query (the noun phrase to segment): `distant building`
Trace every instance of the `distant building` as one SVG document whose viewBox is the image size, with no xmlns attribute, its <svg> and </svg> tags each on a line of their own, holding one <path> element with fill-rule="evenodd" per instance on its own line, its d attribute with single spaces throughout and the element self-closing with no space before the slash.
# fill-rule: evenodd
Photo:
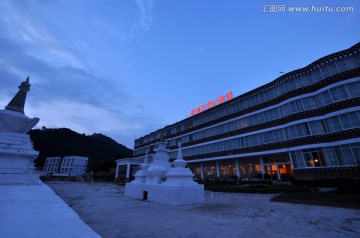
<svg viewBox="0 0 360 238">
<path fill-rule="evenodd" d="M 60 163 L 61 161 L 61 157 L 48 157 L 47 156 L 45 165 L 43 171 L 46 175 L 57 173 L 59 172 Z"/>
<path fill-rule="evenodd" d="M 218 178 L 235 177 L 243 179 L 266 178 L 272 178 L 281 180 L 295 177 L 297 179 L 315 179 L 353 177 L 359 178 L 360 150 L 360 42 L 350 48 L 321 58 L 303 68 L 284 74 L 278 78 L 258 88 L 218 104 L 218 99 L 203 105 L 191 116 L 173 124 L 167 126 L 135 140 L 133 159 L 126 161 L 118 161 L 117 166 L 125 165 L 129 167 L 144 159 L 145 152 L 149 151 L 149 160 L 156 151 L 156 142 L 161 139 L 165 140 L 168 144 L 170 160 L 175 160 L 177 153 L 177 143 L 181 140 L 183 147 L 183 155 L 189 166 L 197 177 L 204 179 L 209 178 Z"/>
<path fill-rule="evenodd" d="M 62 158 L 60 157 L 49 157 L 46 159 L 46 163 L 44 168 L 44 172 L 48 175 L 70 176 L 81 176 L 85 174 L 87 165 L 88 159 L 87 157 L 75 156 L 67 156 Z"/>
</svg>

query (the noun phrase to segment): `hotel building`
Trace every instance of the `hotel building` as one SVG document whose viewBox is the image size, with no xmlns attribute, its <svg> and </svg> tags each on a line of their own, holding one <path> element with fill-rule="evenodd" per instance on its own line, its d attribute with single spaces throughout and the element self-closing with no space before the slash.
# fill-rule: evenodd
<svg viewBox="0 0 360 238">
<path fill-rule="evenodd" d="M 177 152 L 177 142 L 181 140 L 184 159 L 188 161 L 189 166 L 198 178 L 235 177 L 244 179 L 261 178 L 272 178 L 281 180 L 293 178 L 300 179 L 312 179 L 346 177 L 359 178 L 360 146 L 360 42 L 351 48 L 323 57 L 305 67 L 285 74 L 271 82 L 246 93 L 204 110 L 197 111 L 194 115 L 173 124 L 160 129 L 135 140 L 133 158 L 122 162 L 118 161 L 118 166 L 136 164 L 143 159 L 147 149 L 150 157 L 154 152 L 156 142 L 160 137 L 164 137 L 170 151 L 170 160 L 175 160 Z"/>
</svg>

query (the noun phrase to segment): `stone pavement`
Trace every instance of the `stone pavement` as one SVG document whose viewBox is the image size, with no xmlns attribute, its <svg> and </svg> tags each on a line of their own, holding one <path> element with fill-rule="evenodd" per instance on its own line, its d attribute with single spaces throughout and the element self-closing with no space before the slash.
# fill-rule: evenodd
<svg viewBox="0 0 360 238">
<path fill-rule="evenodd" d="M 0 185 L 0 237 L 3 238 L 64 238 L 77 238 L 81 237 L 92 238 L 100 237 L 86 224 L 81 220 L 77 214 L 46 185 L 41 183 L 36 185 Z"/>
<path fill-rule="evenodd" d="M 359 237 L 360 231 L 360 210 L 296 204 L 270 202 L 272 194 L 240 194 L 205 192 L 205 202 L 201 204 L 178 206 L 163 205 L 144 201 L 135 200 L 124 196 L 124 187 L 115 185 L 111 183 L 48 183 L 48 185 L 74 209 L 84 221 L 103 237 L 107 238 L 132 237 L 147 238 L 170 237 L 174 238 L 201 237 L 217 238 L 248 237 L 274 237 L 279 238 L 284 237 L 323 237 L 330 238 Z"/>
</svg>

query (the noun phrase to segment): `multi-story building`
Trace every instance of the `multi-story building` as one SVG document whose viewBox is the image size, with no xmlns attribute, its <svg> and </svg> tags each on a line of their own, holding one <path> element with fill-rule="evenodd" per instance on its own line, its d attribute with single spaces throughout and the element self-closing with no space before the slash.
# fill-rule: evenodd
<svg viewBox="0 0 360 238">
<path fill-rule="evenodd" d="M 177 152 L 177 142 L 181 140 L 184 159 L 188 161 L 190 167 L 197 176 L 202 178 L 217 177 L 259 178 L 270 177 L 281 179 L 294 177 L 300 179 L 347 177 L 359 177 L 360 147 L 360 42 L 350 48 L 324 57 L 303 68 L 285 74 L 271 82 L 253 90 L 205 110 L 201 110 L 192 116 L 153 132 L 135 140 L 133 159 L 143 159 L 147 149 L 151 158 L 155 144 L 160 137 L 164 137 L 170 151 L 170 159 L 175 159 Z"/>
<path fill-rule="evenodd" d="M 48 175 L 51 174 L 58 173 L 59 171 L 60 166 L 61 162 L 61 157 L 47 157 L 46 160 L 45 165 L 43 171 L 44 173 Z"/>
<path fill-rule="evenodd" d="M 44 172 L 47 174 L 61 175 L 66 176 L 81 176 L 85 174 L 87 165 L 88 159 L 87 157 L 75 156 L 67 156 L 62 158 L 60 157 L 49 157 L 46 159 L 46 163 L 44 168 Z"/>
</svg>

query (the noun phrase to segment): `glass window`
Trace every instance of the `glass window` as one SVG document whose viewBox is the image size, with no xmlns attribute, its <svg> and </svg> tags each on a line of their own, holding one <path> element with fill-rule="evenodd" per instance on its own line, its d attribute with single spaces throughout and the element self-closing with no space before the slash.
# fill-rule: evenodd
<svg viewBox="0 0 360 238">
<path fill-rule="evenodd" d="M 341 114 L 343 115 L 339 115 L 340 119 L 341 122 L 344 129 L 349 129 L 353 128 L 353 126 L 349 117 L 348 114 Z"/>
<path fill-rule="evenodd" d="M 320 69 L 324 78 L 326 78 L 330 76 L 331 74 L 326 64 L 324 65 L 320 68 Z"/>
<path fill-rule="evenodd" d="M 284 139 L 284 137 L 282 129 L 277 129 L 279 130 L 275 130 L 273 131 L 274 139 L 276 142 L 281 141 L 285 140 Z"/>
<path fill-rule="evenodd" d="M 350 147 L 350 145 L 342 145 L 341 147 L 340 145 L 341 153 L 341 154 L 345 163 L 345 165 L 352 166 L 358 165 L 357 164 L 357 162 L 352 151 Z"/>
<path fill-rule="evenodd" d="M 316 104 L 316 102 L 314 98 L 312 97 L 307 97 L 302 99 L 301 99 L 304 109 L 305 110 L 309 110 L 313 109 L 317 107 Z"/>
<path fill-rule="evenodd" d="M 356 68 L 357 66 L 357 65 L 353 57 L 349 56 L 350 57 L 346 57 L 344 60 L 344 61 L 346 65 L 349 70 L 352 69 Z"/>
<path fill-rule="evenodd" d="M 324 134 L 325 132 L 323 125 L 321 122 L 322 121 L 312 121 L 308 123 L 310 124 L 309 125 L 311 132 L 312 135 L 317 135 Z"/>
<path fill-rule="evenodd" d="M 332 103 L 333 102 L 329 91 L 323 91 L 325 92 L 321 93 L 323 100 L 324 104 L 321 106 L 324 106 Z"/>
<path fill-rule="evenodd" d="M 326 120 L 327 122 L 328 128 L 329 126 L 329 130 L 331 133 L 335 132 L 340 131 L 344 128 L 342 128 L 340 120 L 338 116 L 333 116 L 335 117 L 332 117 Z"/>
<path fill-rule="evenodd" d="M 292 164 L 294 167 L 295 168 L 301 168 L 305 167 L 304 161 L 302 156 L 303 156 L 301 152 L 297 151 L 292 151 L 294 152 L 290 152 L 290 156 L 291 158 Z"/>
<path fill-rule="evenodd" d="M 310 84 L 309 79 L 307 75 L 301 75 L 297 77 L 296 78 L 296 83 L 299 89 L 300 88 L 304 87 Z"/>
<path fill-rule="evenodd" d="M 254 139 L 254 145 L 266 144 L 267 143 L 266 140 L 264 142 L 263 133 L 260 133 L 256 135 Z"/>
<path fill-rule="evenodd" d="M 293 139 L 297 137 L 297 132 L 296 134 L 295 126 L 291 126 L 287 128 L 286 127 L 286 131 L 288 139 Z"/>
<path fill-rule="evenodd" d="M 360 165 L 360 143 L 356 143 L 351 145 L 352 151 L 354 155 L 354 157 L 357 163 L 357 165 Z"/>
<path fill-rule="evenodd" d="M 356 98 L 354 97 L 359 97 L 360 95 L 360 82 L 354 82 L 346 85 L 348 90 L 350 93 L 351 97 Z"/>
<path fill-rule="evenodd" d="M 297 104 L 296 106 L 296 101 L 292 101 L 291 103 L 290 101 L 291 113 L 294 114 L 298 112 Z"/>
<path fill-rule="evenodd" d="M 360 54 L 359 53 L 355 55 L 354 58 L 357 62 L 357 65 L 360 66 Z"/>
<path fill-rule="evenodd" d="M 337 102 L 342 100 L 341 96 L 337 88 L 333 88 L 329 90 L 332 98 L 334 102 Z"/>
<path fill-rule="evenodd" d="M 307 123 L 302 123 L 297 125 L 296 126 L 297 136 L 300 137 L 308 136 L 310 133 L 308 126 L 307 128 Z"/>
<path fill-rule="evenodd" d="M 291 84 L 290 80 L 287 80 L 285 83 L 286 92 L 292 91 L 291 90 Z"/>
<path fill-rule="evenodd" d="M 337 88 L 340 95 L 342 99 L 342 100 L 346 100 L 346 99 L 350 98 L 350 95 L 345 85 L 341 85 L 343 86 L 340 86 Z"/>
<path fill-rule="evenodd" d="M 339 72 L 336 66 L 335 62 L 331 62 L 333 63 L 330 63 L 327 65 L 329 70 L 332 76 L 333 75 L 338 74 Z"/>
<path fill-rule="evenodd" d="M 339 165 L 342 166 L 346 165 L 346 162 L 344 157 L 342 153 L 342 149 L 341 151 L 340 146 L 333 147 L 334 149 L 334 151 L 336 155 L 338 162 Z"/>
<path fill-rule="evenodd" d="M 360 128 L 360 118 L 359 111 L 355 111 L 355 112 L 348 113 L 348 115 L 352 123 L 354 129 L 355 128 Z"/>
<path fill-rule="evenodd" d="M 305 111 L 305 108 L 302 102 L 302 100 L 296 100 L 297 107 L 301 113 L 301 111 Z"/>
<path fill-rule="evenodd" d="M 340 164 L 337 155 L 334 150 L 333 147 L 326 147 L 328 148 L 323 148 L 323 152 L 325 160 L 328 166 L 339 166 Z"/>
<path fill-rule="evenodd" d="M 315 167 L 314 162 L 313 160 L 310 152 L 304 152 L 303 154 L 305 162 L 306 162 L 306 167 Z"/>
<path fill-rule="evenodd" d="M 343 60 L 344 59 L 340 59 L 335 62 L 337 67 L 341 73 L 342 72 L 343 72 L 348 70 L 347 66 Z"/>
<path fill-rule="evenodd" d="M 285 85 L 282 81 L 277 87 L 278 87 L 279 94 L 282 95 L 286 92 Z"/>
<path fill-rule="evenodd" d="M 323 77 L 319 68 L 318 68 L 314 70 L 313 73 L 314 81 L 317 82 L 321 81 L 323 78 Z"/>
</svg>

